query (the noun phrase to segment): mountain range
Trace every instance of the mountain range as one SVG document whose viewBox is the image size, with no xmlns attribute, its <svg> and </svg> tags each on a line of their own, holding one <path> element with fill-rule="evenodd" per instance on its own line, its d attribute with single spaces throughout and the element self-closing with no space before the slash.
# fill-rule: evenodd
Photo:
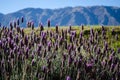
<svg viewBox="0 0 120 80">
<path fill-rule="evenodd" d="M 83 24 L 88 25 L 97 25 L 101 24 L 106 25 L 120 25 L 120 9 L 119 7 L 107 6 L 95 6 L 83 7 L 79 6 L 77 7 L 70 7 L 55 9 L 49 9 L 33 8 L 26 8 L 12 13 L 6 14 L 4 14 L 0 13 L 0 23 L 3 25 L 8 26 L 9 24 L 9 22 L 14 21 L 18 18 L 21 18 L 22 15 L 24 18 L 24 23 L 20 25 L 22 26 L 26 26 L 27 21 L 33 21 L 35 25 L 35 26 L 39 26 L 38 25 L 41 21 L 44 26 L 47 25 L 47 20 L 50 19 L 52 27 L 53 26 L 55 26 L 57 24 L 61 26 L 67 26 L 71 24 L 72 25 L 79 25 Z"/>
</svg>

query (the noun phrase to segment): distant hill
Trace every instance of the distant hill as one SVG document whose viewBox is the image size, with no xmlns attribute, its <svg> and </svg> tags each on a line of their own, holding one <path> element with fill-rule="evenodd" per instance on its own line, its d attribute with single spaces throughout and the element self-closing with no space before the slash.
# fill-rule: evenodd
<svg viewBox="0 0 120 80">
<path fill-rule="evenodd" d="M 52 20 L 51 21 L 51 25 L 53 25 L 53 26 L 57 24 L 61 26 L 65 26 L 70 24 L 73 25 L 79 25 L 83 24 L 88 25 L 96 25 L 100 24 L 107 25 L 120 25 L 120 8 L 116 7 L 104 6 L 93 6 L 89 7 L 69 7 L 57 9 L 48 9 L 32 8 L 28 8 L 20 10 L 16 12 L 7 14 L 5 15 L 0 13 L 0 23 L 2 23 L 2 24 L 7 26 L 9 23 L 9 22 L 21 17 L 22 16 L 24 16 L 25 22 L 20 26 L 26 26 L 26 21 L 27 21 L 31 20 L 35 22 L 35 26 L 38 26 L 38 23 L 41 22 L 45 25 L 46 25 L 48 19 Z"/>
</svg>

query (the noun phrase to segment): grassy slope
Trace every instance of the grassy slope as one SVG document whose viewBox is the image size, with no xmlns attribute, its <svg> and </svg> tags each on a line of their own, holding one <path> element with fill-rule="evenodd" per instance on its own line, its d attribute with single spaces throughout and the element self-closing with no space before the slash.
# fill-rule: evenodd
<svg viewBox="0 0 120 80">
<path fill-rule="evenodd" d="M 107 31 L 107 37 L 108 39 L 107 40 L 109 44 L 109 46 L 110 46 L 116 50 L 116 49 L 120 47 L 120 26 L 108 26 L 106 27 L 105 27 Z M 93 29 L 101 32 L 101 26 L 95 26 L 89 27 L 91 26 L 85 26 L 84 29 L 84 36 L 87 38 L 89 36 L 89 32 L 92 27 Z M 73 26 L 72 29 L 72 30 L 76 31 L 79 36 L 80 30 L 81 32 L 81 27 L 77 26 Z M 48 31 L 46 30 L 51 31 L 55 31 L 55 27 L 48 28 L 46 27 L 45 26 L 44 31 Z M 114 29 L 116 35 L 117 34 L 119 38 L 119 40 L 115 40 L 115 35 L 110 34 L 112 33 L 112 29 Z M 30 34 L 32 29 L 30 28 L 26 28 L 25 31 L 26 34 Z M 63 26 L 61 27 L 59 27 L 59 31 L 61 31 L 62 29 L 65 30 L 66 30 L 70 27 Z M 40 28 L 38 27 L 34 29 L 36 34 L 40 34 L 39 33 Z M 102 34 L 100 33 L 99 33 L 100 35 Z"/>
</svg>

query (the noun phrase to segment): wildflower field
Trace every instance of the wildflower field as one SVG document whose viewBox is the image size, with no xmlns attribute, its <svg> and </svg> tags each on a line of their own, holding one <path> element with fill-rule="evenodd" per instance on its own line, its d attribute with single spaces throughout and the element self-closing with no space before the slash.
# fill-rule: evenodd
<svg viewBox="0 0 120 80">
<path fill-rule="evenodd" d="M 119 80 L 120 78 L 120 26 L 92 26 L 94 27 L 87 26 L 81 25 L 83 26 L 70 26 L 66 27 L 62 26 L 61 27 L 57 25 L 55 27 L 51 27 L 49 19 L 46 27 L 44 27 L 41 23 L 38 27 L 34 27 L 34 22 L 28 22 L 26 28 L 21 28 L 20 23 L 21 25 L 24 21 L 23 17 L 22 19 L 15 21 L 17 22 L 10 23 L 9 27 L 4 27 L 4 26 L 0 28 L 0 80 Z"/>
</svg>

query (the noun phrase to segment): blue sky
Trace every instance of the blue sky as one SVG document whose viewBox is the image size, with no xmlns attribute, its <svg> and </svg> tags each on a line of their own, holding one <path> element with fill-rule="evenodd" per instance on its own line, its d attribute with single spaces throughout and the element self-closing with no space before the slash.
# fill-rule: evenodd
<svg viewBox="0 0 120 80">
<path fill-rule="evenodd" d="M 111 6 L 115 6 L 120 7 L 120 0 L 1 0 L 0 3 L 0 13 L 4 13 L 5 14 L 17 11 L 21 9 L 30 7 L 37 8 L 51 8 L 49 9 L 61 8 L 71 6 L 71 7 L 80 6 L 91 6 L 98 5 Z"/>
</svg>

